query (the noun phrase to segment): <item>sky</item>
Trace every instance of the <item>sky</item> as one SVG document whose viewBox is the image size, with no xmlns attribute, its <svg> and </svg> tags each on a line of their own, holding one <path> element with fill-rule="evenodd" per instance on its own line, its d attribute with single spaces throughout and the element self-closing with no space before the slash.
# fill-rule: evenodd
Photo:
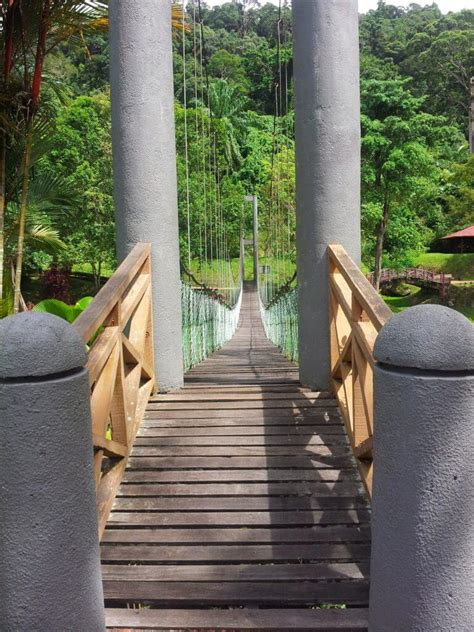
<svg viewBox="0 0 474 632">
<path fill-rule="evenodd" d="M 465 8 L 468 9 L 474 9 L 474 0 L 438 0 L 437 3 L 441 11 L 445 13 L 449 11 L 459 11 Z M 359 0 L 359 12 L 364 13 L 371 9 L 375 9 L 377 5 L 377 0 Z M 391 4 L 398 6 L 407 6 L 415 0 L 386 0 Z M 226 0 L 207 0 L 208 4 L 212 5 L 223 4 Z M 431 4 L 431 0 L 416 0 L 419 5 Z M 278 0 L 260 0 L 262 5 L 267 1 L 278 4 Z"/>
</svg>

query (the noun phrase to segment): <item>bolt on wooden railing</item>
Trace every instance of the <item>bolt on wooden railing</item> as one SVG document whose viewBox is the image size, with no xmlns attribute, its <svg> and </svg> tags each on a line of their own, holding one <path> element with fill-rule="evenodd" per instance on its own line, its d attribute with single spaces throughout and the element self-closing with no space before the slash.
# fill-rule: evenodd
<svg viewBox="0 0 474 632">
<path fill-rule="evenodd" d="M 86 344 L 90 345 L 87 365 L 91 390 L 91 406 L 99 533 L 101 537 L 116 494 L 126 466 L 127 458 L 154 386 L 152 312 L 151 293 L 150 244 L 137 244 L 85 311 L 77 319 L 73 325 Z"/>
<path fill-rule="evenodd" d="M 332 385 L 339 404 L 354 455 L 357 459 L 363 480 L 370 495 L 372 480 L 373 391 L 373 371 L 374 367 L 373 348 L 378 333 L 392 315 L 391 311 L 356 264 L 339 244 L 328 246 L 331 341 L 330 345 Z"/>
</svg>

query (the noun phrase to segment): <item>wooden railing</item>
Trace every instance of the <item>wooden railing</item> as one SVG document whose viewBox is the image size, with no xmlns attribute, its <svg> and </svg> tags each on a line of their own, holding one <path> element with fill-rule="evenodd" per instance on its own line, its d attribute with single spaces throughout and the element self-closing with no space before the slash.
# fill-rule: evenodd
<svg viewBox="0 0 474 632">
<path fill-rule="evenodd" d="M 137 244 L 130 254 L 100 291 L 85 312 L 80 315 L 73 325 L 85 342 L 90 345 L 87 365 L 91 390 L 91 407 L 99 533 L 101 537 L 126 465 L 127 458 L 154 385 L 150 257 L 150 246 L 146 244 Z"/>
<path fill-rule="evenodd" d="M 370 495 L 372 482 L 373 391 L 373 372 L 374 364 L 373 351 L 375 340 L 379 331 L 392 315 L 391 311 L 378 294 L 356 264 L 340 245 L 330 245 L 328 249 L 329 263 L 330 318 L 331 330 L 331 362 L 332 382 L 354 454 L 357 459 L 363 480 Z"/>
</svg>

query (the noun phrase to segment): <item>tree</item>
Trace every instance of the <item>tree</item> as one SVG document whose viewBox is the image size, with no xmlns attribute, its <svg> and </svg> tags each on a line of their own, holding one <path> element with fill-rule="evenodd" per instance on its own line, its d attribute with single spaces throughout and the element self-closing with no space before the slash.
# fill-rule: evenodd
<svg viewBox="0 0 474 632">
<path fill-rule="evenodd" d="M 411 249 L 420 251 L 430 234 L 427 219 L 431 211 L 426 208 L 438 205 L 440 167 L 437 161 L 448 136 L 458 138 L 456 130 L 447 126 L 446 119 L 429 115 L 422 111 L 423 100 L 413 96 L 407 87 L 407 81 L 402 79 L 368 80 L 362 83 L 363 113 L 362 117 L 363 195 L 363 230 L 365 239 L 374 247 L 374 272 L 375 286 L 379 287 L 383 256 L 387 236 L 391 247 L 392 261 Z M 375 231 L 375 243 L 372 237 Z"/>
<path fill-rule="evenodd" d="M 380 0 L 376 11 L 370 11 L 361 18 L 360 31 L 362 56 L 370 55 L 382 61 L 393 63 L 401 74 L 414 78 L 412 89 L 414 96 L 425 96 L 424 108 L 426 112 L 447 116 L 453 122 L 465 133 L 467 128 L 468 82 L 474 66 L 474 10 L 467 10 L 443 15 L 436 4 L 421 6 L 417 4 L 411 4 L 406 8 L 390 5 Z"/>
<path fill-rule="evenodd" d="M 449 211 L 449 229 L 456 231 L 474 224 L 474 155 L 470 155 L 466 162 L 459 164 L 454 164 L 451 168 L 451 172 L 448 177 L 448 188 L 446 198 Z"/>
<path fill-rule="evenodd" d="M 62 257 L 79 264 L 90 264 L 96 287 L 100 287 L 101 272 L 104 264 L 112 265 L 114 261 L 114 216 L 112 170 L 110 99 L 108 93 L 99 93 L 90 97 L 79 97 L 63 108 L 58 118 L 51 150 L 40 166 L 44 172 L 63 178 L 76 193 L 72 217 L 67 217 L 65 222 L 59 223 L 60 233 L 66 244 L 67 250 Z"/>
<path fill-rule="evenodd" d="M 29 192 L 30 172 L 32 164 L 35 128 L 40 108 L 40 97 L 45 56 L 63 41 L 73 38 L 88 28 L 103 26 L 103 22 L 96 10 L 102 3 L 93 1 L 86 3 L 80 0 L 42 0 L 35 2 L 28 2 L 24 0 L 3 0 L 2 5 L 3 29 L 1 34 L 5 37 L 4 52 L 4 82 L 9 82 L 11 75 L 16 72 L 21 82 L 21 104 L 17 112 L 16 124 L 23 140 L 23 149 L 19 168 L 20 176 L 19 186 L 18 237 L 13 308 L 15 312 L 19 311 L 22 272 Z M 0 211 L 5 212 L 4 204 Z"/>
<path fill-rule="evenodd" d="M 209 101 L 211 114 L 213 118 L 214 130 L 224 149 L 225 159 L 229 168 L 234 170 L 238 168 L 242 160 L 239 141 L 243 135 L 245 127 L 243 117 L 243 112 L 247 103 L 247 99 L 242 96 L 238 88 L 221 79 L 211 83 L 209 91 Z"/>
<path fill-rule="evenodd" d="M 248 90 L 248 85 L 244 65 L 241 56 L 229 52 L 222 49 L 212 55 L 209 61 L 208 69 L 210 77 L 219 79 L 223 79 L 238 87 L 244 95 Z"/>
<path fill-rule="evenodd" d="M 470 79 L 474 69 L 474 22 L 468 29 L 448 31 L 442 33 L 429 43 L 425 50 L 417 56 L 418 75 L 426 86 L 426 91 L 429 96 L 428 100 L 431 104 L 433 111 L 447 115 L 454 121 L 467 133 L 468 125 L 468 115 L 470 103 Z"/>
</svg>

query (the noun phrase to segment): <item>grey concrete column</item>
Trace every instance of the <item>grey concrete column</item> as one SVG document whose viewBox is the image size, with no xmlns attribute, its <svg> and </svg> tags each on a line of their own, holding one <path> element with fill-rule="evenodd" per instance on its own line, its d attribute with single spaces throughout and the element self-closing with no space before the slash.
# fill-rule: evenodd
<svg viewBox="0 0 474 632">
<path fill-rule="evenodd" d="M 358 23 L 357 0 L 293 0 L 293 28 L 296 134 L 296 189 L 297 223 L 296 229 L 299 317 L 299 350 L 300 378 L 303 383 L 316 389 L 329 388 L 330 362 L 328 284 L 326 248 L 329 243 L 341 243 L 356 262 L 360 261 L 360 121 Z"/>
<path fill-rule="evenodd" d="M 83 368 L 86 361 L 85 345 L 69 323 L 51 315 L 29 312 L 0 320 L 0 579 L 0 628 L 5 632 L 35 632 L 77 630 L 96 632 L 105 630 L 94 478 L 90 394 L 87 371 Z"/>
<path fill-rule="evenodd" d="M 241 226 L 240 241 L 240 270 L 241 280 L 243 284 L 245 281 L 245 255 L 244 234 L 243 229 Z"/>
<path fill-rule="evenodd" d="M 421 305 L 394 316 L 379 334 L 375 347 L 376 366 L 375 373 L 374 466 L 370 612 L 370 632 L 447 632 L 469 632 L 473 630 L 474 614 L 474 431 L 474 327 L 464 316 L 448 308 L 434 305 Z"/>
<path fill-rule="evenodd" d="M 252 198 L 253 220 L 253 270 L 254 282 L 257 283 L 258 281 L 259 249 L 258 230 L 258 199 L 256 195 L 253 195 Z"/>
<path fill-rule="evenodd" d="M 152 242 L 153 301 L 155 358 L 155 366 L 159 390 L 182 386 L 183 376 L 178 220 L 171 25 L 171 0 L 110 0 L 110 29 L 112 120 L 117 246 L 118 256 L 121 261 L 137 242 Z"/>
<path fill-rule="evenodd" d="M 259 254 L 258 247 L 259 249 L 258 230 L 258 199 L 256 195 L 246 195 L 245 200 L 252 203 L 253 227 L 253 279 L 256 284 L 258 281 L 258 274 Z"/>
</svg>

